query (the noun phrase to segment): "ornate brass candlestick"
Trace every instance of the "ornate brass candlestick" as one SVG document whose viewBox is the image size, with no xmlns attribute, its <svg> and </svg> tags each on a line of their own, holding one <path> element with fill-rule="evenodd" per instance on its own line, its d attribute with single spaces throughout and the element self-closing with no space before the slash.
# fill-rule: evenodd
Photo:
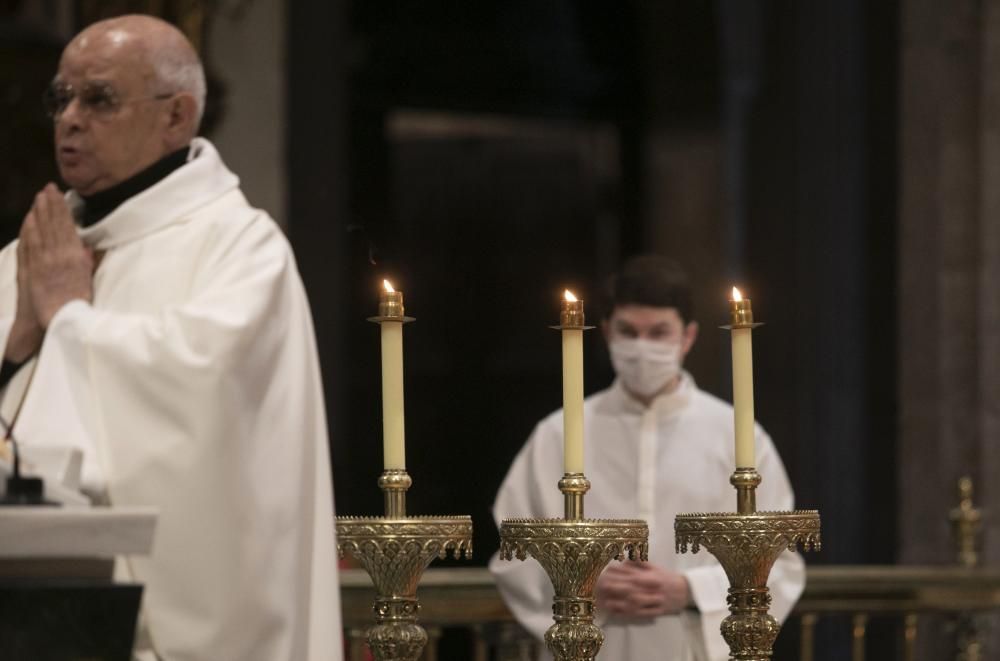
<svg viewBox="0 0 1000 661">
<path fill-rule="evenodd" d="M 766 661 L 771 658 L 773 645 L 781 626 L 768 612 L 771 601 L 767 582 L 772 566 L 782 552 L 795 549 L 801 544 L 805 550 L 820 548 L 820 518 L 817 510 L 802 510 L 783 512 L 756 512 L 755 492 L 762 479 L 755 469 L 738 469 L 730 479 L 738 494 L 738 513 L 682 514 L 675 518 L 676 550 L 682 554 L 690 548 L 696 553 L 702 546 L 716 557 L 726 572 L 730 582 L 728 601 L 730 614 L 722 623 L 721 632 L 730 649 L 730 659 L 737 661 Z"/>
<path fill-rule="evenodd" d="M 729 481 L 737 490 L 737 513 L 681 514 L 675 518 L 675 540 L 677 552 L 697 551 L 703 546 L 719 560 L 730 582 L 728 600 L 730 615 L 722 622 L 721 633 L 729 647 L 731 661 L 767 661 L 771 659 L 773 645 L 781 626 L 768 612 L 771 601 L 767 580 L 774 563 L 785 550 L 794 550 L 800 545 L 806 550 L 820 548 L 820 518 L 817 510 L 802 510 L 783 512 L 756 512 L 756 489 L 762 481 L 755 468 L 737 468 Z M 754 323 L 749 300 L 737 299 L 732 304 L 732 325 L 723 328 L 748 330 L 760 325 Z M 750 422 L 752 426 L 752 384 L 750 384 Z M 743 450 L 753 457 L 752 437 L 748 447 Z"/>
<path fill-rule="evenodd" d="M 546 645 L 557 661 L 591 661 L 603 645 L 604 634 L 594 623 L 594 586 L 603 569 L 611 560 L 648 559 L 648 527 L 644 520 L 583 519 L 583 497 L 591 485 L 583 474 L 565 474 L 558 485 L 565 497 L 565 519 L 505 519 L 500 528 L 500 555 L 504 560 L 535 558 L 547 572 L 555 590 L 553 605 L 554 624 L 545 634 Z"/>
<path fill-rule="evenodd" d="M 371 578 L 377 592 L 373 607 L 376 623 L 367 632 L 368 643 L 377 661 L 417 661 L 427 641 L 427 632 L 416 622 L 420 606 L 415 592 L 423 572 L 434 558 L 444 558 L 451 552 L 456 558 L 472 556 L 472 522 L 470 516 L 424 517 L 408 517 L 406 513 L 406 493 L 413 482 L 405 469 L 387 467 L 377 482 L 384 495 L 385 517 L 337 517 L 336 524 L 339 557 L 349 554 L 356 558 Z M 400 324 L 413 320 L 404 316 L 402 293 L 393 291 L 387 283 L 379 307 L 379 316 L 369 320 L 382 324 Z M 396 374 L 392 386 L 398 389 L 399 416 L 394 422 L 398 446 L 386 441 L 386 461 L 403 461 L 401 408 L 402 404 L 402 374 Z M 383 402 L 387 401 L 385 375 L 383 370 Z M 401 370 L 401 352 L 396 356 Z M 383 349 L 386 344 L 383 334 Z"/>
<path fill-rule="evenodd" d="M 451 552 L 455 557 L 472 556 L 472 522 L 470 516 L 426 517 L 406 517 L 405 494 L 412 482 L 405 470 L 387 470 L 379 478 L 379 485 L 385 495 L 385 517 L 338 517 L 336 521 L 338 552 L 342 558 L 346 553 L 356 558 L 371 578 L 377 592 L 373 607 L 376 623 L 366 632 L 369 645 L 377 661 L 414 661 L 418 659 L 427 641 L 427 633 L 417 622 L 419 607 L 416 590 L 423 572 L 434 558 L 444 558 Z"/>
<path fill-rule="evenodd" d="M 564 496 L 564 519 L 505 519 L 500 526 L 500 556 L 505 560 L 534 558 L 542 565 L 554 586 L 553 615 L 554 623 L 545 634 L 546 645 L 557 661 L 592 661 L 601 648 L 604 638 L 603 632 L 594 623 L 595 606 L 594 589 L 597 579 L 611 560 L 648 559 L 648 526 L 643 520 L 584 519 L 584 496 L 590 488 L 590 483 L 582 472 L 574 473 L 567 472 L 557 485 Z M 564 303 L 559 330 L 585 331 L 582 302 L 573 299 Z"/>
</svg>

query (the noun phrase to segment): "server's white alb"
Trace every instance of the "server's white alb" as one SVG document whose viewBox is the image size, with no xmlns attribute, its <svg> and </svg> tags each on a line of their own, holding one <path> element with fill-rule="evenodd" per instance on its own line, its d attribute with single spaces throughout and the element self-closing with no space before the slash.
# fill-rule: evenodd
<svg viewBox="0 0 1000 661">
<path fill-rule="evenodd" d="M 94 302 L 73 301 L 58 312 L 48 329 L 15 432 L 23 444 L 76 445 L 85 452 L 84 481 L 90 487 L 106 487 L 112 504 L 156 506 L 161 513 L 152 557 L 131 559 L 126 568 L 133 579 L 146 584 L 144 614 L 156 651 L 163 659 L 266 661 L 327 661 L 341 658 L 332 493 L 322 392 L 311 315 L 291 251 L 279 228 L 265 212 L 251 208 L 210 142 L 196 139 L 189 162 L 81 233 L 86 243 L 105 254 L 94 279 Z M 0 255 L 0 346 L 5 345 L 16 311 L 16 251 L 9 245 Z M 7 389 L 2 409 L 9 415 L 20 399 L 30 370 L 24 368 Z"/>
<path fill-rule="evenodd" d="M 734 469 L 733 414 L 731 406 L 698 389 L 688 373 L 682 373 L 681 383 L 673 393 L 660 396 L 647 409 L 626 393 L 619 382 L 585 400 L 585 468 L 592 487 L 585 500 L 587 518 L 639 518 L 648 521 L 650 532 L 649 562 L 685 574 L 698 610 L 675 616 L 641 619 L 597 616 L 607 638 L 597 658 L 618 661 L 643 661 L 656 658 L 665 661 L 725 661 L 730 653 L 718 629 L 728 612 L 726 598 L 729 583 L 721 567 L 710 553 L 675 554 L 673 522 L 678 513 L 735 511 L 735 493 L 728 481 Z M 510 517 L 562 517 L 563 501 L 556 485 L 562 473 L 562 418 L 558 411 L 541 422 L 515 460 L 497 496 L 493 511 L 497 522 Z M 551 605 L 552 587 L 537 562 L 505 562 L 494 556 L 490 564 L 504 599 L 522 624 L 539 638 L 552 623 Z M 759 510 L 791 510 L 793 497 L 786 473 L 768 435 L 757 427 L 758 469 L 764 480 L 756 496 Z M 773 598 L 772 615 L 783 621 L 804 587 L 804 565 L 797 553 L 785 552 L 772 570 L 769 583 Z"/>
</svg>

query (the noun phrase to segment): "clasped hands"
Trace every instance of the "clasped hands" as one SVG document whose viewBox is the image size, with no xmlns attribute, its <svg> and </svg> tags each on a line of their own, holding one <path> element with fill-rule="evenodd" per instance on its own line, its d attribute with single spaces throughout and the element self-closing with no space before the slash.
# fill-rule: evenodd
<svg viewBox="0 0 1000 661">
<path fill-rule="evenodd" d="M 647 562 L 626 561 L 609 565 L 598 580 L 596 588 L 597 607 L 602 611 L 614 615 L 634 617 L 652 617 L 678 614 L 691 603 L 690 589 L 686 579 L 683 575 L 656 566 Z"/>
<path fill-rule="evenodd" d="M 90 302 L 92 298 L 92 284 L 95 261 L 93 250 L 85 245 L 79 236 L 68 205 L 57 187 L 50 183 L 39 192 L 21 227 L 17 252 L 18 267 L 17 274 L 18 294 L 16 316 L 6 348 L 5 359 L 17 363 L 23 362 L 37 351 L 42 342 L 45 331 L 55 314 L 68 302 L 78 299 Z"/>
</svg>

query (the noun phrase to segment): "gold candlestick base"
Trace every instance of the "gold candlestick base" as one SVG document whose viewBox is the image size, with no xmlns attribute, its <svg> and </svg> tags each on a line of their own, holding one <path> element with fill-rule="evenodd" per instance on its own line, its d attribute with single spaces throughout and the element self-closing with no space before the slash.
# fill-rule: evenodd
<svg viewBox="0 0 1000 661">
<path fill-rule="evenodd" d="M 683 554 L 690 547 L 693 553 L 703 547 L 715 556 L 726 571 L 730 584 L 728 599 L 730 614 L 722 623 L 721 632 L 730 649 L 730 661 L 766 661 L 771 660 L 773 645 L 781 626 L 768 612 L 771 601 L 767 581 L 771 568 L 782 552 L 802 546 L 803 550 L 820 549 L 820 514 L 814 510 L 802 510 L 787 512 L 755 512 L 754 492 L 761 478 L 754 470 L 738 469 L 731 480 L 738 491 L 738 513 L 682 514 L 675 518 L 676 551 Z"/>
<path fill-rule="evenodd" d="M 450 553 L 457 557 L 470 557 L 472 550 L 472 522 L 470 516 L 424 517 L 405 517 L 405 490 L 411 482 L 404 471 L 386 471 L 380 479 L 380 486 L 386 494 L 387 517 L 336 517 L 338 551 L 341 558 L 350 553 L 368 573 L 378 593 L 373 604 L 375 623 L 367 632 L 368 642 L 376 661 L 417 661 L 427 641 L 427 633 L 417 622 L 419 607 L 416 591 L 423 572 L 435 558 L 444 558 Z"/>
<path fill-rule="evenodd" d="M 644 520 L 623 520 L 583 519 L 583 495 L 590 485 L 582 474 L 568 474 L 559 482 L 566 499 L 566 519 L 505 519 L 500 526 L 500 556 L 506 560 L 524 560 L 531 556 L 542 565 L 554 586 L 553 615 L 554 623 L 545 634 L 545 642 L 556 661 L 593 661 L 603 643 L 604 634 L 594 623 L 594 586 L 603 569 L 611 560 L 648 559 L 648 527 Z"/>
</svg>

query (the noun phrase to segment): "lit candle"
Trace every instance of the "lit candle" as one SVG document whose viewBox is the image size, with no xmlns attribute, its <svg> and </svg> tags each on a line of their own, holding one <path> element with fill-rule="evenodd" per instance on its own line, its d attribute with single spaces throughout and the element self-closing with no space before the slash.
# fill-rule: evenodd
<svg viewBox="0 0 1000 661">
<path fill-rule="evenodd" d="M 562 304 L 561 319 L 563 382 L 564 442 L 564 473 L 584 473 L 583 448 L 583 391 L 583 338 L 584 320 L 583 301 L 576 298 L 570 291 L 566 290 Z"/>
<path fill-rule="evenodd" d="M 751 300 L 743 298 L 737 287 L 733 287 L 730 305 L 732 322 L 731 327 L 735 444 L 735 456 L 736 468 L 755 468 L 754 402 L 753 393 L 752 342 L 751 336 L 753 324 Z"/>
<path fill-rule="evenodd" d="M 402 331 L 404 319 L 403 297 L 402 292 L 395 291 L 389 281 L 383 280 L 384 289 L 381 293 L 377 320 L 380 326 L 381 348 L 384 470 L 405 469 L 404 395 L 403 380 L 403 354 Z"/>
</svg>

